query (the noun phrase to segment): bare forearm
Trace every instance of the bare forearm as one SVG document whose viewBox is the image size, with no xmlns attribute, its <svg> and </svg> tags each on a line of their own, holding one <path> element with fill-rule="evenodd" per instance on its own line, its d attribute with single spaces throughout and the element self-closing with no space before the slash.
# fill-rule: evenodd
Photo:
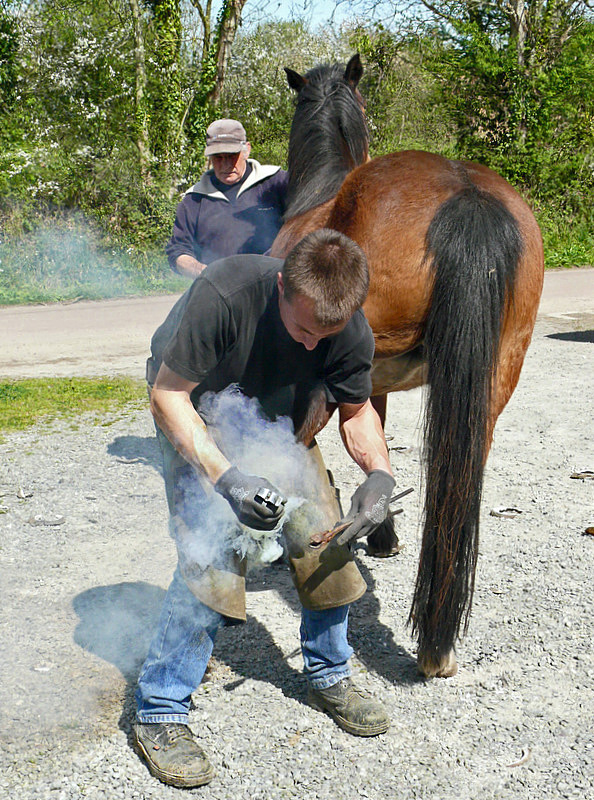
<svg viewBox="0 0 594 800">
<path fill-rule="evenodd" d="M 188 255 L 179 255 L 175 261 L 176 271 L 180 274 L 187 277 L 194 278 L 198 277 L 206 267 L 206 265 L 200 262 L 192 256 Z"/>
<path fill-rule="evenodd" d="M 187 393 L 168 391 L 154 387 L 151 394 L 151 410 L 157 424 L 180 454 L 191 464 L 204 473 L 213 484 L 231 465 L 217 447 L 209 434 L 203 421 L 194 408 Z"/>
<path fill-rule="evenodd" d="M 350 456 L 362 469 L 367 474 L 373 470 L 380 469 L 392 475 L 392 470 L 384 434 L 379 417 L 368 400 L 355 414 L 345 413 L 341 408 L 340 430 L 341 436 L 346 449 Z"/>
</svg>

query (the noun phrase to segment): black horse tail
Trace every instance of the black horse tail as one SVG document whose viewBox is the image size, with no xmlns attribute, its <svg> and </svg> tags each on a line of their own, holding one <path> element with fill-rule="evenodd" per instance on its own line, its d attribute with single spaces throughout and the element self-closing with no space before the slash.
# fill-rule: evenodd
<svg viewBox="0 0 594 800">
<path fill-rule="evenodd" d="M 431 223 L 426 236 L 426 257 L 432 260 L 434 286 L 424 342 L 428 368 L 429 393 L 426 407 L 424 457 L 426 468 L 425 515 L 419 567 L 409 620 L 419 641 L 419 654 L 426 663 L 437 667 L 453 650 L 461 631 L 466 632 L 472 601 L 479 540 L 479 516 L 484 466 L 490 445 L 489 416 L 505 303 L 512 295 L 515 276 L 522 249 L 522 239 L 515 219 L 500 200 L 470 185 L 442 203 Z"/>
</svg>

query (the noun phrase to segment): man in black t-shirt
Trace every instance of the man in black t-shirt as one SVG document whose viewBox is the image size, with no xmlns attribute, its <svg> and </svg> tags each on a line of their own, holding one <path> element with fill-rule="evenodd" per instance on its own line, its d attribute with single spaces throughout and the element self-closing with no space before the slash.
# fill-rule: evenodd
<svg viewBox="0 0 594 800">
<path fill-rule="evenodd" d="M 235 256 L 215 263 L 186 291 L 152 339 L 147 375 L 151 391 L 151 405 L 163 454 L 167 497 L 180 561 L 163 606 L 159 627 L 138 680 L 136 742 L 152 773 L 165 783 L 187 787 L 205 784 L 213 778 L 213 769 L 187 726 L 191 695 L 203 679 L 218 627 L 245 620 L 245 557 L 236 542 L 255 539 L 269 531 L 282 530 L 294 583 L 302 605 L 301 642 L 310 705 L 329 713 L 338 725 L 353 735 L 372 736 L 386 731 L 390 721 L 381 705 L 361 694 L 350 678 L 347 632 L 349 605 L 363 594 L 366 588 L 348 544 L 371 533 L 386 517 L 394 483 L 381 423 L 370 402 L 373 336 L 361 308 L 369 287 L 365 256 L 357 244 L 336 231 L 323 229 L 305 237 L 284 261 L 258 256 Z M 340 430 L 347 451 L 368 476 L 353 495 L 345 531 L 319 550 L 310 545 L 311 535 L 333 526 L 341 513 L 316 447 L 302 448 L 306 466 L 296 463 L 300 457 L 288 442 L 283 450 L 295 474 L 275 473 L 271 458 L 266 459 L 266 478 L 244 470 L 238 445 L 232 453 L 222 433 L 235 422 L 228 415 L 210 416 L 214 402 L 233 386 L 260 405 L 268 419 L 299 417 L 299 400 L 313 386 L 323 387 L 325 406 L 338 407 Z M 306 498 L 302 505 L 289 513 L 288 495 Z"/>
</svg>

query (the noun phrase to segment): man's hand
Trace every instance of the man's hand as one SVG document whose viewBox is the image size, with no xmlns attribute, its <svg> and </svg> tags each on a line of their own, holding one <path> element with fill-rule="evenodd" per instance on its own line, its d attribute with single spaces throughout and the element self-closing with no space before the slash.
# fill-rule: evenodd
<svg viewBox="0 0 594 800">
<path fill-rule="evenodd" d="M 183 254 L 183 255 L 178 256 L 175 262 L 175 269 L 180 275 L 194 279 L 205 269 L 207 265 L 202 263 L 192 256 Z"/>
<path fill-rule="evenodd" d="M 395 484 L 394 478 L 386 471 L 378 469 L 370 472 L 367 478 L 356 490 L 351 501 L 351 507 L 348 514 L 341 522 L 352 521 L 348 528 L 336 538 L 337 545 L 343 545 L 360 538 L 370 535 L 386 518 L 388 513 L 391 494 Z"/>
<path fill-rule="evenodd" d="M 241 523 L 256 530 L 272 530 L 277 526 L 284 513 L 284 506 L 287 501 L 273 485 L 263 478 L 251 475 L 245 475 L 233 466 L 226 471 L 217 481 L 214 486 L 215 490 L 227 500 Z"/>
</svg>

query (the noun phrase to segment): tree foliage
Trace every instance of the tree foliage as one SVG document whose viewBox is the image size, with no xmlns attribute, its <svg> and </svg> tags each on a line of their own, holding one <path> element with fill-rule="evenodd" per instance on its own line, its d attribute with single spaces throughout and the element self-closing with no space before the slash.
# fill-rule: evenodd
<svg viewBox="0 0 594 800">
<path fill-rule="evenodd" d="M 21 5 L 18 14 L 5 5 L 0 7 L 0 87 L 3 113 L 11 113 L 2 128 L 2 140 L 12 143 L 0 152 L 0 197 L 5 208 L 19 206 L 25 219 L 31 206 L 82 208 L 100 217 L 108 228 L 129 232 L 138 240 L 160 240 L 170 225 L 177 185 L 192 182 L 196 171 L 202 168 L 204 130 L 218 112 L 214 104 L 224 80 L 229 54 L 245 0 L 223 0 L 218 19 L 209 22 L 210 2 L 203 8 L 198 0 L 186 3 L 179 0 L 75 0 L 40 0 Z"/>
<path fill-rule="evenodd" d="M 13 108 L 16 94 L 17 74 L 18 36 L 16 21 L 2 4 L 0 8 L 0 117 L 6 117 L 8 112 Z"/>
<path fill-rule="evenodd" d="M 584 6 L 572 1 L 496 0 L 490 3 L 455 0 L 438 5 L 426 4 L 434 13 L 434 21 L 423 42 L 427 65 L 437 81 L 435 100 L 446 108 L 456 127 L 457 149 L 461 155 L 492 166 L 536 198 L 563 203 L 567 210 L 587 212 L 592 190 L 592 162 L 594 155 L 594 48 L 594 27 L 584 14 Z"/>
<path fill-rule="evenodd" d="M 285 164 L 289 130 L 294 110 L 293 93 L 288 87 L 284 66 L 289 67 L 301 73 L 320 63 L 347 59 L 349 44 L 329 29 L 314 33 L 300 20 L 263 23 L 237 37 L 221 100 L 222 113 L 241 119 L 252 143 L 256 145 L 256 156 L 273 163 Z"/>
<path fill-rule="evenodd" d="M 206 126 L 218 116 L 233 116 L 243 121 L 258 159 L 284 165 L 294 96 L 287 86 L 284 65 L 302 72 L 319 63 L 346 59 L 358 50 L 366 68 L 361 88 L 367 100 L 372 155 L 407 148 L 425 149 L 489 164 L 527 194 L 549 226 L 561 219 L 586 231 L 584 241 L 592 239 L 594 175 L 594 23 L 583 0 L 420 0 L 408 8 L 424 10 L 417 18 L 400 13 L 397 25 L 356 21 L 315 29 L 302 20 L 263 22 L 241 28 L 245 0 L 167 0 L 0 0 L 0 213 L 5 230 L 19 231 L 35 225 L 36 212 L 82 210 L 105 229 L 141 248 L 162 244 L 169 235 L 178 192 L 192 184 L 204 166 L 203 145 Z"/>
<path fill-rule="evenodd" d="M 436 83 L 434 78 L 423 66 L 419 51 L 408 36 L 400 37 L 380 24 L 372 25 L 357 25 L 345 30 L 351 50 L 360 53 L 366 65 L 364 76 L 360 87 L 367 101 L 367 115 L 372 136 L 371 151 L 373 156 L 404 149 L 420 149 L 440 152 L 445 155 L 452 154 L 453 128 L 450 118 L 443 105 L 434 103 Z"/>
</svg>

